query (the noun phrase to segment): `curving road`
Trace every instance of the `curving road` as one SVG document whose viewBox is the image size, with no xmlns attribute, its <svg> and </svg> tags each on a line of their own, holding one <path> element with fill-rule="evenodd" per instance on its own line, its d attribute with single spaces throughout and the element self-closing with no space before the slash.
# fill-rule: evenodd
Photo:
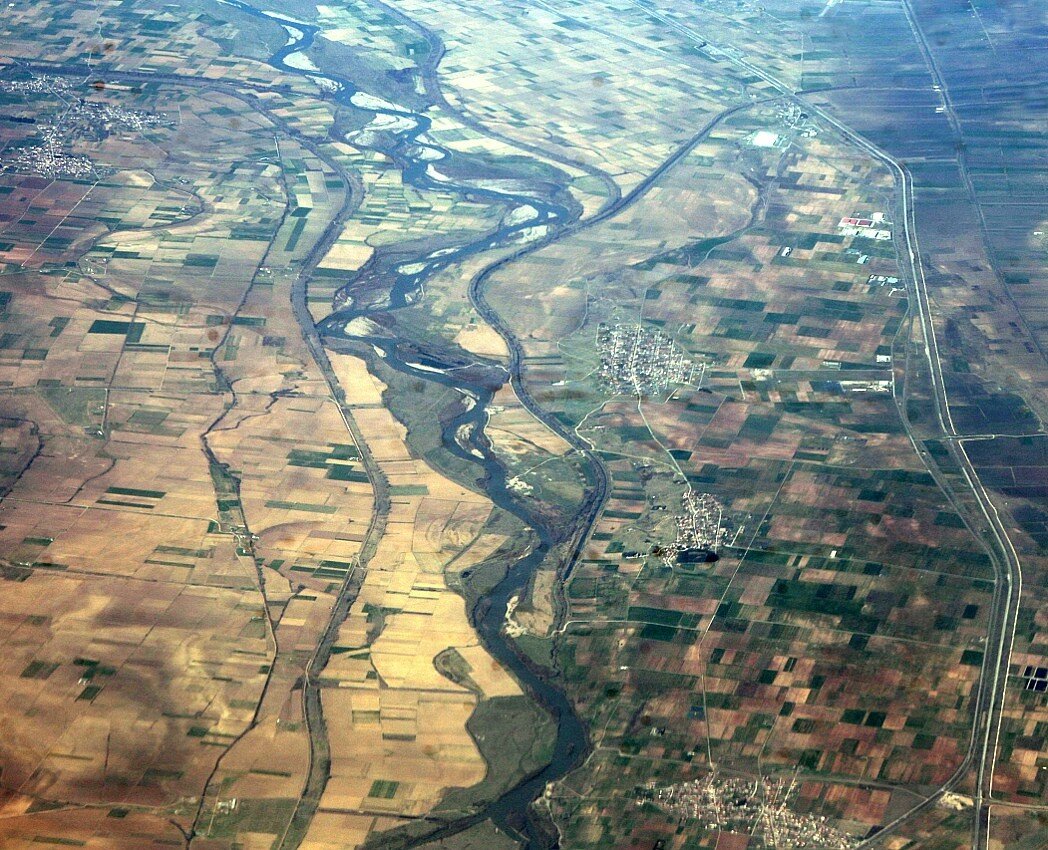
<svg viewBox="0 0 1048 850">
<path fill-rule="evenodd" d="M 901 269 L 919 325 L 938 429 L 974 501 L 975 511 L 964 509 L 971 529 L 984 528 L 997 579 L 987 636 L 984 663 L 976 693 L 971 741 L 958 770 L 932 795 L 892 821 L 859 847 L 872 846 L 939 801 L 941 795 L 956 787 L 973 771 L 976 779 L 976 817 L 971 846 L 981 850 L 987 839 L 989 806 L 1008 670 L 1022 589 L 1021 561 L 995 506 L 964 449 L 964 439 L 975 436 L 959 432 L 952 419 L 916 227 L 912 176 L 902 163 L 756 65 L 711 42 L 692 29 L 649 6 L 633 3 L 713 56 L 725 60 L 768 83 L 784 99 L 798 104 L 869 156 L 889 168 L 895 179 L 901 226 L 896 233 Z M 571 536 L 571 554 L 563 570 L 567 575 L 608 495 L 608 474 L 602 462 L 576 435 L 539 407 L 522 379 L 523 351 L 514 334 L 485 298 L 484 285 L 499 269 L 568 236 L 612 218 L 637 201 L 722 121 L 753 104 L 743 104 L 720 113 L 626 196 L 610 195 L 612 201 L 593 218 L 577 221 L 486 266 L 469 283 L 469 297 L 476 310 L 502 336 L 510 352 L 511 382 L 521 402 L 529 411 L 575 448 L 586 460 L 592 476 L 590 490 Z M 244 99 L 244 89 L 290 91 L 290 87 L 232 86 L 196 77 L 33 61 L 26 66 L 38 72 L 89 78 L 103 76 L 128 82 L 162 83 L 213 90 Z M 311 252 L 293 292 L 293 305 L 311 352 L 338 401 L 337 388 L 312 321 L 305 309 L 304 291 L 309 275 L 355 205 L 355 192 L 349 192 L 344 206 Z M 434 34 L 412 22 L 432 46 L 426 88 L 445 102 L 433 78 L 443 47 Z M 312 800 L 326 770 L 322 751 L 315 752 L 304 800 Z M 311 674 L 306 692 L 307 716 L 312 716 L 320 731 L 319 697 Z M 315 145 L 275 116 L 268 116 L 283 132 L 319 155 Z M 899 405 L 904 425 L 916 450 L 930 468 L 934 466 L 905 417 L 904 405 Z M 352 587 L 348 581 L 337 605 L 332 627 L 351 601 Z M 365 466 L 375 485 L 378 502 L 381 480 L 362 445 Z M 368 539 L 381 532 L 381 512 L 377 510 Z M 321 668 L 323 642 L 310 666 L 311 672 Z M 355 432 L 349 412 L 340 404 L 348 430 Z M 941 486 L 950 487 L 938 470 L 931 469 Z M 401 18 L 401 13 L 375 0 L 371 0 Z M 343 174 L 349 186 L 355 186 L 353 175 Z M 328 647 L 334 631 L 324 635 Z M 536 155 L 550 157 L 546 152 L 535 150 Z"/>
<path fill-rule="evenodd" d="M 768 83 L 788 99 L 817 116 L 852 144 L 890 169 L 895 178 L 902 221 L 901 233 L 896 233 L 903 276 L 912 301 L 916 303 L 925 358 L 927 362 L 939 430 L 976 501 L 980 515 L 973 524 L 970 517 L 965 517 L 972 529 L 985 524 L 993 544 L 989 549 L 997 580 L 988 629 L 983 667 L 976 694 L 971 742 L 958 770 L 934 795 L 886 825 L 877 834 L 858 846 L 866 847 L 878 842 L 921 812 L 937 804 L 942 795 L 960 784 L 974 768 L 977 786 L 975 799 L 977 816 L 972 839 L 973 850 L 983 848 L 988 834 L 988 809 L 1007 678 L 1022 588 L 1021 561 L 997 510 L 963 448 L 963 437 L 952 421 L 917 233 L 911 176 L 905 165 L 872 143 L 819 106 L 812 104 L 761 68 L 712 43 L 668 17 L 643 6 L 647 12 L 701 45 L 707 53 L 729 61 Z M 931 460 L 913 433 L 904 410 L 900 407 L 906 431 L 925 464 L 932 466 Z"/>
<path fill-rule="evenodd" d="M 569 556 L 565 560 L 558 591 L 563 594 L 563 586 L 607 498 L 609 486 L 609 475 L 603 462 L 578 435 L 541 407 L 534 399 L 524 380 L 523 348 L 500 314 L 489 304 L 484 293 L 484 285 L 492 275 L 501 269 L 548 246 L 613 218 L 641 199 L 670 170 L 697 147 L 717 126 L 732 115 L 752 107 L 752 102 L 724 110 L 712 119 L 626 195 L 619 198 L 591 218 L 569 224 L 544 239 L 531 243 L 481 269 L 469 282 L 468 295 L 472 305 L 485 321 L 489 323 L 503 339 L 510 353 L 510 382 L 523 406 L 537 419 L 562 438 L 586 459 L 594 480 L 580 511 Z"/>
<path fill-rule="evenodd" d="M 953 776 L 926 800 L 881 828 L 877 835 L 858 845 L 863 848 L 878 842 L 923 811 L 937 804 L 942 795 L 960 784 L 972 768 L 976 778 L 976 816 L 972 839 L 973 850 L 981 850 L 988 837 L 988 810 L 1008 671 L 1022 589 L 1021 561 L 996 508 L 964 450 L 963 438 L 952 421 L 917 234 L 913 198 L 913 180 L 905 165 L 855 131 L 821 107 L 809 101 L 762 68 L 742 58 L 735 50 L 725 49 L 684 24 L 638 0 L 626 0 L 649 16 L 657 19 L 708 54 L 728 62 L 767 83 L 789 101 L 812 113 L 865 153 L 889 168 L 895 179 L 903 227 L 896 234 L 901 268 L 911 300 L 916 302 L 925 358 L 927 362 L 939 430 L 979 509 L 974 519 L 962 508 L 962 516 L 971 529 L 985 525 L 991 544 L 987 549 L 993 563 L 997 580 L 990 616 L 983 667 L 976 693 L 971 741 L 964 758 Z M 904 409 L 900 408 L 906 430 L 919 455 L 940 482 L 945 483 L 913 433 Z M 915 32 L 922 47 L 927 48 L 918 28 Z M 948 491 L 950 500 L 961 507 Z"/>
</svg>

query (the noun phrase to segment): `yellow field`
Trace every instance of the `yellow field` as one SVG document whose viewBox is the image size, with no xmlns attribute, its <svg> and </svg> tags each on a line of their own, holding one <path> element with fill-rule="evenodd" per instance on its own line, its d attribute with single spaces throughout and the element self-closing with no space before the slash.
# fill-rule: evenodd
<svg viewBox="0 0 1048 850">
<path fill-rule="evenodd" d="M 235 812 L 221 812 L 221 801 L 288 809 L 304 785 L 309 755 L 299 681 L 330 615 L 334 591 L 353 567 L 374 504 L 356 447 L 304 345 L 287 297 L 296 262 L 347 189 L 296 143 L 286 142 L 278 152 L 301 163 L 294 182 L 286 185 L 273 157 L 272 125 L 231 98 L 171 91 L 149 106 L 179 115 L 153 142 L 110 138 L 91 153 L 125 169 L 93 186 L 0 175 L 16 206 L 0 226 L 6 261 L 26 264 L 11 280 L 3 330 L 15 343 L 0 354 L 4 414 L 25 425 L 3 430 L 3 447 L 18 456 L 38 436 L 43 448 L 0 503 L 0 565 L 11 578 L 0 595 L 0 752 L 4 789 L 0 845 L 18 848 L 74 838 L 89 847 L 141 848 L 143 840 L 180 838 L 172 822 L 189 829 L 201 809 L 201 835 L 261 848 L 277 836 L 249 826 L 239 837 Z M 316 212 L 294 250 L 287 250 L 295 222 L 282 215 L 294 203 Z M 181 158 L 169 164 L 163 145 L 177 146 Z M 48 232 L 63 237 L 60 249 L 45 241 Z M 32 813 L 31 804 L 69 810 Z"/>
<path fill-rule="evenodd" d="M 24 794 L 84 804 L 103 799 L 152 806 L 196 793 L 212 767 L 213 753 L 202 742 L 217 743 L 239 731 L 247 721 L 265 683 L 261 668 L 271 661 L 274 647 L 266 629 L 261 596 L 241 591 L 108 577 L 104 584 L 92 578 L 40 572 L 23 582 L 8 585 L 0 601 L 4 651 L 0 663 L 3 686 L 0 702 L 5 728 L 0 744 L 5 784 Z"/>
<path fill-rule="evenodd" d="M 335 359 L 355 419 L 391 489 L 391 508 L 384 534 L 368 567 L 358 596 L 337 638 L 338 650 L 321 675 L 331 685 L 322 692 L 332 751 L 332 774 L 305 846 L 315 850 L 327 846 L 328 810 L 348 811 L 368 815 L 422 815 L 433 807 L 447 788 L 475 784 L 485 775 L 485 764 L 464 726 L 479 696 L 439 674 L 432 659 L 454 646 L 468 662 L 485 698 L 520 693 L 519 687 L 481 648 L 467 619 L 463 599 L 447 587 L 444 571 L 450 561 L 472 545 L 490 553 L 500 542 L 481 531 L 491 511 L 490 502 L 443 477 L 412 456 L 406 445 L 404 429 L 386 409 L 377 406 L 382 387 L 354 357 L 340 356 Z"/>
</svg>

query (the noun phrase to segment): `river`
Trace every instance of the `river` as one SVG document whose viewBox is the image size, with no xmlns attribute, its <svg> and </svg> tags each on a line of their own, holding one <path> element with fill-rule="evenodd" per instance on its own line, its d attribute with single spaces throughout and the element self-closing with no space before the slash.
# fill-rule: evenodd
<svg viewBox="0 0 1048 850">
<path fill-rule="evenodd" d="M 424 363 L 416 354 L 409 363 L 399 355 L 396 342 L 383 337 L 346 336 L 345 326 L 353 319 L 376 311 L 398 310 L 423 298 L 425 281 L 437 272 L 468 257 L 498 247 L 523 244 L 573 222 L 579 213 L 543 196 L 543 192 L 507 192 L 442 173 L 434 166 L 455 156 L 426 135 L 432 123 L 428 117 L 359 90 L 351 80 L 316 68 L 300 56 L 311 47 L 320 29 L 314 25 L 260 9 L 238 0 L 219 0 L 225 4 L 283 27 L 289 40 L 267 60 L 282 73 L 306 76 L 319 84 L 326 97 L 344 107 L 375 116 L 368 125 L 347 135 L 348 143 L 387 154 L 402 172 L 404 182 L 420 189 L 434 189 L 506 205 L 511 211 L 495 228 L 467 242 L 435 249 L 380 270 L 389 287 L 379 306 L 354 308 L 353 281 L 336 296 L 336 312 L 317 326 L 327 346 L 337 350 L 347 344 L 365 342 L 380 350 L 385 364 L 414 378 L 451 387 L 474 398 L 476 402 L 443 428 L 442 441 L 446 450 L 479 467 L 479 479 L 492 502 L 534 530 L 539 542 L 528 554 L 510 565 L 504 578 L 482 599 L 471 614 L 482 644 L 556 720 L 557 736 L 552 759 L 546 767 L 522 781 L 472 815 L 454 820 L 423 839 L 397 843 L 402 848 L 454 834 L 487 819 L 520 838 L 529 850 L 551 847 L 549 836 L 528 817 L 531 805 L 543 792 L 547 784 L 561 778 L 577 766 L 588 750 L 587 732 L 563 691 L 522 659 L 503 630 L 506 608 L 512 597 L 522 595 L 532 573 L 544 561 L 552 545 L 565 539 L 564 529 L 553 530 L 507 487 L 505 469 L 494 456 L 484 433 L 488 407 L 496 390 L 508 376 L 500 367 L 466 366 L 458 355 L 428 352 Z M 469 436 L 459 445 L 463 432 Z"/>
</svg>

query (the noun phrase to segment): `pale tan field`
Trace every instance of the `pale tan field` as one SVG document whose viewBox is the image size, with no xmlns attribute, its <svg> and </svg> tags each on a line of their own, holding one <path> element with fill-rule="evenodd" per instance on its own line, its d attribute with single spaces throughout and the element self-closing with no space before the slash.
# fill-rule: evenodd
<svg viewBox="0 0 1048 850">
<path fill-rule="evenodd" d="M 373 507 L 368 480 L 341 480 L 359 464 L 356 449 L 322 378 L 310 360 L 288 302 L 291 268 L 342 196 L 318 161 L 292 142 L 282 149 L 301 163 L 293 200 L 317 211 L 294 252 L 285 250 L 293 223 L 282 216 L 290 205 L 280 169 L 263 159 L 273 153 L 272 125 L 228 97 L 171 91 L 156 105 L 179 116 L 160 144 L 114 138 L 91 153 L 129 169 L 88 188 L 3 174 L 15 200 L 14 215 L 0 224 L 8 262 L 24 262 L 1 322 L 16 341 L 0 358 L 4 413 L 36 428 L 43 448 L 0 504 L 0 565 L 13 576 L 0 595 L 0 762 L 3 782 L 0 845 L 16 847 L 73 839 L 90 847 L 140 848 L 143 840 L 178 838 L 173 822 L 189 829 L 202 799 L 200 840 L 262 848 L 282 831 L 279 818 L 304 785 L 309 753 L 299 680 L 330 615 L 333 595 L 352 567 Z M 232 797 L 242 806 L 275 805 L 278 816 L 255 828 L 215 805 Z M 49 231 L 67 238 L 62 250 L 38 250 Z M 169 163 L 163 144 L 178 148 L 180 161 Z M 249 234 L 235 233 L 247 217 L 258 229 Z M 33 813 L 30 805 L 76 809 Z M 45 265 L 68 262 L 59 275 Z M 35 204 L 47 215 L 24 215 Z"/>
<path fill-rule="evenodd" d="M 460 330 L 453 341 L 465 350 L 478 356 L 502 360 L 508 359 L 508 350 L 505 342 L 501 336 L 487 324 L 471 322 Z"/>
<path fill-rule="evenodd" d="M 512 386 L 508 383 L 499 388 L 489 408 L 490 419 L 485 432 L 497 449 L 509 455 L 560 456 L 572 450 L 565 440 L 536 418 L 521 404 Z"/>
<path fill-rule="evenodd" d="M 390 487 L 391 506 L 385 532 L 363 578 L 363 584 L 337 639 L 338 650 L 321 675 L 331 685 L 322 692 L 332 748 L 332 774 L 321 803 L 321 813 L 309 833 L 307 847 L 325 847 L 326 811 L 338 810 L 366 815 L 421 815 L 433 807 L 447 788 L 477 784 L 485 775 L 485 764 L 465 728 L 478 696 L 441 675 L 434 666 L 434 657 L 453 646 L 467 659 L 485 698 L 520 693 L 518 685 L 481 649 L 467 619 L 463 599 L 447 588 L 444 572 L 450 561 L 475 544 L 486 554 L 498 546 L 502 539 L 486 540 L 481 528 L 492 510 L 489 501 L 440 476 L 408 451 L 404 429 L 385 408 L 375 406 L 382 388 L 353 357 L 341 356 L 334 362 L 347 381 L 346 389 L 353 416 Z"/>
<path fill-rule="evenodd" d="M 0 744 L 5 786 L 31 796 L 85 804 L 104 800 L 153 806 L 197 793 L 212 766 L 213 750 L 202 743 L 219 743 L 244 727 L 265 683 L 261 667 L 271 662 L 274 648 L 266 629 L 261 596 L 241 591 L 107 577 L 104 584 L 92 578 L 43 573 L 7 587 L 0 602 L 4 649 L 0 670 L 4 683 L 2 706 L 4 732 Z M 230 546 L 224 557 L 234 558 Z"/>
<path fill-rule="evenodd" d="M 404 824 L 402 819 L 382 815 L 319 811 L 312 821 L 309 833 L 301 846 L 303 850 L 343 850 L 348 847 L 361 846 L 372 832 L 379 832 Z"/>
</svg>

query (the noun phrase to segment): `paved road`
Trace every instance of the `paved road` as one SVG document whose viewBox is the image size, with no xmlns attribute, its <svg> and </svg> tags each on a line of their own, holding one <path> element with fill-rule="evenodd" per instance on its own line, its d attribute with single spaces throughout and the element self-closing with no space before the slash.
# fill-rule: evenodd
<svg viewBox="0 0 1048 850">
<path fill-rule="evenodd" d="M 997 575 L 997 585 L 991 611 L 984 664 L 976 696 L 972 741 L 965 758 L 955 775 L 928 801 L 885 827 L 879 837 L 892 831 L 920 811 L 936 803 L 941 794 L 960 784 L 969 769 L 974 767 L 977 782 L 976 801 L 977 818 L 972 841 L 973 850 L 979 850 L 985 842 L 990 795 L 1008 671 L 1022 589 L 1022 575 L 1020 559 L 997 510 L 966 453 L 951 415 L 916 226 L 912 177 L 904 165 L 853 131 L 833 116 L 789 93 L 790 97 L 802 103 L 859 148 L 891 169 L 896 177 L 903 217 L 900 237 L 904 248 L 900 256 L 910 292 L 916 304 L 939 428 L 972 494 L 992 539 L 993 547 L 991 553 Z M 904 417 L 908 434 L 926 463 L 931 461 L 922 450 Z M 743 62 L 755 74 L 760 70 Z"/>
<path fill-rule="evenodd" d="M 809 101 L 763 69 L 743 59 L 735 50 L 722 48 L 689 27 L 636 0 L 626 0 L 695 43 L 708 54 L 730 62 L 768 83 L 785 97 L 815 115 L 872 158 L 887 166 L 895 176 L 900 208 L 903 215 L 901 232 L 895 235 L 901 246 L 900 259 L 909 294 L 916 304 L 939 429 L 978 506 L 979 517 L 965 517 L 973 529 L 985 523 L 993 547 L 989 549 L 997 580 L 988 630 L 984 663 L 977 690 L 971 743 L 956 773 L 933 796 L 883 827 L 877 836 L 859 846 L 868 846 L 882 839 L 919 813 L 936 804 L 943 793 L 959 785 L 973 767 L 977 781 L 976 804 L 977 818 L 973 833 L 972 850 L 982 850 L 988 829 L 988 809 L 1008 671 L 1022 589 L 1021 562 L 1000 516 L 962 446 L 965 435 L 958 432 L 952 421 L 917 233 L 914 209 L 912 177 L 903 164 L 823 109 Z M 902 408 L 905 428 L 925 464 L 933 465 L 913 434 Z M 915 32 L 923 48 L 927 48 L 918 27 Z"/>
<path fill-rule="evenodd" d="M 605 464 L 583 439 L 542 408 L 533 397 L 524 377 L 524 353 L 521 345 L 502 317 L 488 302 L 484 293 L 484 286 L 491 276 L 501 269 L 556 242 L 613 218 L 641 199 L 670 170 L 695 149 L 720 123 L 738 112 L 751 108 L 753 104 L 742 104 L 723 111 L 712 119 L 626 195 L 618 198 L 593 217 L 563 227 L 544 239 L 532 243 L 484 267 L 470 281 L 468 292 L 471 303 L 484 320 L 489 323 L 504 340 L 510 353 L 510 381 L 521 403 L 532 415 L 561 437 L 585 459 L 591 478 L 585 499 L 579 510 L 570 540 L 570 547 L 559 576 L 555 619 L 559 620 L 566 612 L 565 586 L 570 574 L 609 495 L 610 478 Z"/>
<path fill-rule="evenodd" d="M 281 838 L 280 847 L 298 846 L 315 812 L 330 772 L 330 752 L 321 701 L 318 675 L 327 663 L 334 641 L 358 590 L 360 569 L 370 560 L 383 534 L 389 510 L 388 485 L 357 426 L 325 352 L 306 304 L 306 288 L 316 268 L 340 234 L 348 217 L 360 203 L 363 193 L 358 177 L 324 154 L 313 141 L 269 111 L 260 99 L 247 96 L 244 91 L 292 90 L 288 87 L 233 86 L 211 80 L 179 74 L 138 72 L 41 62 L 22 64 L 34 72 L 136 83 L 155 83 L 214 91 L 234 98 L 266 116 L 285 136 L 291 138 L 339 174 L 347 188 L 342 205 L 304 258 L 291 288 L 292 309 L 312 358 L 323 375 L 332 398 L 338 406 L 343 421 L 359 450 L 363 467 L 374 490 L 375 507 L 354 569 L 339 588 L 330 618 L 317 646 L 306 667 L 302 690 L 305 722 L 310 739 L 310 763 L 306 783 L 287 831 Z M 195 827 L 183 833 L 188 849 L 198 835 Z"/>
<path fill-rule="evenodd" d="M 916 309 L 939 430 L 977 506 L 978 516 L 967 518 L 973 528 L 985 526 L 997 575 L 997 585 L 992 606 L 983 671 L 976 693 L 975 712 L 971 742 L 958 771 L 931 797 L 883 827 L 877 836 L 859 846 L 867 846 L 890 834 L 917 814 L 936 804 L 943 793 L 959 785 L 972 768 L 977 778 L 976 804 L 979 815 L 972 846 L 978 850 L 983 846 L 1009 664 L 1023 582 L 1020 559 L 993 502 L 964 450 L 963 439 L 978 436 L 959 433 L 952 421 L 914 218 L 912 178 L 905 166 L 820 107 L 809 102 L 772 75 L 662 13 L 637 3 L 632 3 L 714 56 L 728 61 L 770 84 L 782 97 L 803 107 L 868 155 L 887 166 L 895 176 L 902 219 L 897 235 L 905 281 Z M 625 197 L 617 198 L 596 216 L 561 229 L 547 239 L 533 243 L 481 270 L 470 283 L 469 294 L 474 306 L 505 340 L 511 354 L 512 383 L 523 405 L 586 457 L 594 479 L 572 541 L 572 553 L 578 553 L 608 494 L 608 476 L 603 465 L 576 436 L 538 406 L 521 377 L 522 349 L 513 334 L 484 297 L 483 284 L 499 269 L 562 238 L 613 217 L 639 199 L 722 120 L 752 104 L 744 104 L 720 114 Z M 119 71 L 34 61 L 28 67 L 39 72 L 120 79 L 131 82 L 161 82 L 210 89 L 243 98 L 242 92 L 255 86 L 234 87 L 186 75 Z M 270 115 L 285 133 L 304 145 L 310 146 L 298 131 Z M 914 445 L 926 463 L 932 463 L 904 419 Z M 314 357 L 327 358 L 302 326 Z M 291 91 L 291 86 L 268 89 Z"/>
<path fill-rule="evenodd" d="M 935 55 L 918 21 L 910 0 L 900 0 L 916 42 L 942 101 L 944 115 L 949 123 L 957 143 L 956 160 L 961 178 L 979 223 L 980 232 L 985 248 L 985 256 L 993 271 L 1003 292 L 1014 309 L 1016 319 L 1028 340 L 1037 350 L 1043 360 L 1048 362 L 1048 358 L 1038 334 L 1034 333 L 1016 301 L 998 264 L 989 234 L 989 228 L 968 167 L 967 145 L 949 88 L 936 60 Z M 977 15 L 974 4 L 970 4 L 972 11 Z"/>
</svg>

